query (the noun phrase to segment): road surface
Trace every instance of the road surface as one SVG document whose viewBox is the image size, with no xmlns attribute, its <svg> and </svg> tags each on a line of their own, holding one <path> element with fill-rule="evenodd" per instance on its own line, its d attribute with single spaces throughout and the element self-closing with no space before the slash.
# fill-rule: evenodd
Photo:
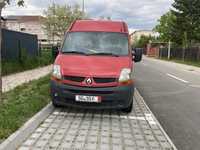
<svg viewBox="0 0 200 150">
<path fill-rule="evenodd" d="M 135 75 L 136 79 L 136 85 L 140 93 L 154 114 L 174 143 L 179 150 L 200 150 L 200 68 L 191 67 L 184 65 L 163 61 L 158 60 L 150 58 L 145 57 L 141 63 L 136 64 Z"/>
</svg>

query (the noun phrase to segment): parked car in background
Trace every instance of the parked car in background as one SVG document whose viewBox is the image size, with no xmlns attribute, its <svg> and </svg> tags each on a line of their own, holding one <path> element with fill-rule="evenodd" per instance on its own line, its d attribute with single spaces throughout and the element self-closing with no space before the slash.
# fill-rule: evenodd
<svg viewBox="0 0 200 150">
<path fill-rule="evenodd" d="M 65 39 L 62 45 L 53 67 L 53 71 L 51 79 L 51 93 L 52 101 L 54 106 L 59 106 L 63 105 L 81 108 L 108 109 L 119 109 L 128 112 L 132 111 L 134 88 L 134 82 L 133 75 L 134 63 L 140 61 L 142 57 L 140 52 L 136 50 L 133 58 L 129 38 L 128 28 L 125 22 L 109 21 L 81 20 L 76 20 L 68 30 L 65 36 Z"/>
</svg>

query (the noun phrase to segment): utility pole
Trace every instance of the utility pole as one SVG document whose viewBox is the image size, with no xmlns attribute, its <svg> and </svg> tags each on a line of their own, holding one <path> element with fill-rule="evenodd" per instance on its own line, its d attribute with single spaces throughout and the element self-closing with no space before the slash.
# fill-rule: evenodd
<svg viewBox="0 0 200 150">
<path fill-rule="evenodd" d="M 84 15 L 85 11 L 85 2 L 86 1 L 82 0 L 82 12 Z"/>
<path fill-rule="evenodd" d="M 53 1 L 53 29 L 52 34 L 53 38 L 52 36 L 53 44 L 54 46 L 54 42 L 55 38 L 54 40 L 55 27 L 55 16 L 56 18 L 55 13 L 55 4 L 54 0 Z"/>
<path fill-rule="evenodd" d="M 168 60 L 170 60 L 171 50 L 171 41 L 169 39 L 168 48 Z"/>
</svg>

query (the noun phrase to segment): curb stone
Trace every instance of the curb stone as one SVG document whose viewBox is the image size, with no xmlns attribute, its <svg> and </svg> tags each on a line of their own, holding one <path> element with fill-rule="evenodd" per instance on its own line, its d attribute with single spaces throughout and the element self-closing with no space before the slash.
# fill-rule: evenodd
<svg viewBox="0 0 200 150">
<path fill-rule="evenodd" d="M 136 88 L 135 91 L 135 95 L 136 93 L 141 100 L 142 101 L 143 101 L 145 106 L 146 106 L 149 111 L 150 112 L 151 112 L 153 118 L 156 122 L 158 125 L 160 129 L 163 133 L 167 139 L 168 141 L 172 146 L 173 150 L 178 150 L 174 144 L 165 131 L 155 116 L 146 103 L 143 98 L 140 94 L 138 90 Z"/>
</svg>

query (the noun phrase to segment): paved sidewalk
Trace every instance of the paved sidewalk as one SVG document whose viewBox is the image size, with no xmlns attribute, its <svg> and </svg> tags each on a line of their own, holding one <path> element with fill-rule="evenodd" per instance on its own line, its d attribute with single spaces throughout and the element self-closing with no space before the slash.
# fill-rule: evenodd
<svg viewBox="0 0 200 150">
<path fill-rule="evenodd" d="M 13 89 L 18 86 L 24 83 L 26 83 L 32 80 L 38 79 L 50 73 L 52 68 L 52 66 L 50 65 L 45 67 L 44 67 L 31 70 L 19 73 L 14 74 L 7 76 L 3 77 L 2 80 L 2 88 L 3 86 L 2 91 L 5 92 L 6 92 Z"/>
<path fill-rule="evenodd" d="M 133 111 L 129 114 L 125 114 L 118 111 L 84 110 L 69 108 L 57 108 L 35 131 L 19 148 L 19 150 L 40 149 L 47 149 L 70 150 L 136 150 L 171 150 L 176 149 L 166 134 L 149 109 L 146 105 L 143 99 L 140 95 L 136 89 L 134 105 Z"/>
</svg>

